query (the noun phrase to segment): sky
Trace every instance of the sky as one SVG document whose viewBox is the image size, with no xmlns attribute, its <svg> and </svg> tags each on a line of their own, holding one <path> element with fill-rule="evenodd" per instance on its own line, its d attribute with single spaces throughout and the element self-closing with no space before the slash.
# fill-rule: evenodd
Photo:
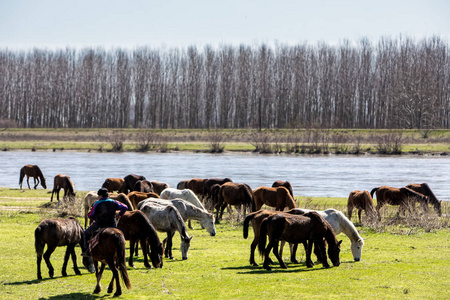
<svg viewBox="0 0 450 300">
<path fill-rule="evenodd" d="M 426 37 L 437 36 L 446 41 L 450 41 L 450 0 L 380 0 L 376 1 L 354 0 L 276 0 L 272 1 L 262 0 L 126 0 L 0 0 L 0 49 L 25 50 L 35 48 L 55 49 L 70 47 L 75 48 L 92 47 L 117 48 L 134 48 L 144 46 L 155 48 L 183 48 L 191 46 L 256 45 L 263 43 L 271 45 L 277 43 L 291 45 L 307 43 L 314 44 L 323 42 L 334 45 L 346 40 L 357 43 L 362 37 L 376 43 L 381 37 L 396 38 L 401 36 L 419 39 Z"/>
</svg>

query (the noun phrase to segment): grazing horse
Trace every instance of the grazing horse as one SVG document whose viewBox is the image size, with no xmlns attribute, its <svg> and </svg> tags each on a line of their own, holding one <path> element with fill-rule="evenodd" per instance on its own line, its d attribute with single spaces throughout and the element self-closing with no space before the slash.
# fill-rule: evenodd
<svg viewBox="0 0 450 300">
<path fill-rule="evenodd" d="M 205 211 L 207 210 L 205 208 L 193 191 L 189 189 L 185 189 L 181 190 L 172 188 L 166 188 L 161 192 L 160 197 L 162 199 L 170 200 L 177 199 L 181 199 L 185 200 L 190 203 Z M 188 222 L 188 227 L 192 230 L 191 221 L 190 219 Z"/>
<path fill-rule="evenodd" d="M 203 200 L 204 184 L 204 183 L 206 179 L 194 178 L 187 182 L 187 188 L 193 191 L 199 198 Z"/>
<path fill-rule="evenodd" d="M 167 238 L 164 240 L 168 243 L 165 249 L 165 256 L 173 260 L 172 249 L 172 240 L 175 230 L 179 232 L 181 240 L 180 250 L 182 255 L 182 259 L 184 260 L 188 259 L 188 252 L 192 238 L 188 236 L 187 228 L 183 219 L 179 212 L 173 205 L 163 206 L 158 204 L 154 204 L 148 201 L 141 201 L 138 205 L 138 209 L 142 211 L 148 218 L 157 231 L 163 232 L 167 232 Z"/>
<path fill-rule="evenodd" d="M 216 235 L 215 225 L 215 220 L 214 215 L 210 213 L 203 209 L 199 208 L 185 200 L 181 199 L 176 199 L 168 200 L 157 198 L 149 198 L 149 199 L 144 200 L 143 206 L 144 205 L 149 202 L 164 206 L 172 205 L 176 207 L 181 216 L 185 222 L 189 220 L 195 220 L 199 221 L 203 228 L 212 236 Z"/>
<path fill-rule="evenodd" d="M 156 194 L 160 195 L 162 191 L 170 187 L 169 186 L 167 183 L 165 183 L 153 180 L 151 182 L 153 186 L 153 190 Z"/>
<path fill-rule="evenodd" d="M 277 180 L 272 185 L 272 187 L 276 187 L 283 186 L 288 189 L 289 192 L 292 197 L 294 197 L 293 190 L 291 183 L 289 181 L 285 181 Z"/>
<path fill-rule="evenodd" d="M 125 182 L 123 178 L 107 178 L 102 185 L 102 188 L 106 188 L 110 194 L 111 192 L 117 191 L 120 193 L 124 193 L 124 186 Z"/>
<path fill-rule="evenodd" d="M 86 194 L 83 201 L 84 205 L 85 224 L 84 225 L 85 229 L 87 227 L 88 219 L 88 215 L 89 211 L 92 206 L 99 198 L 97 192 L 93 191 L 91 191 Z M 126 195 L 122 193 L 118 194 L 109 193 L 109 198 L 115 200 L 119 201 L 127 206 L 129 211 L 133 211 L 133 206 L 132 204 Z"/>
<path fill-rule="evenodd" d="M 216 221 L 218 222 L 222 219 L 223 213 L 227 205 L 231 205 L 239 207 L 243 206 L 243 214 L 245 218 L 247 208 L 252 211 L 254 211 L 254 202 L 252 192 L 250 187 L 246 184 L 242 184 L 231 182 L 227 182 L 220 186 L 218 195 L 218 199 L 214 206 L 216 209 Z"/>
<path fill-rule="evenodd" d="M 416 192 L 411 189 L 404 187 L 400 188 L 396 188 L 387 186 L 381 186 L 373 189 L 370 193 L 372 197 L 375 192 L 376 194 L 377 203 L 376 210 L 378 215 L 378 219 L 381 220 L 381 216 L 380 211 L 381 207 L 386 203 L 392 205 L 398 205 L 399 209 L 397 213 L 397 216 L 404 213 L 407 208 L 409 210 L 415 206 L 415 201 L 423 202 L 428 203 L 428 197 Z"/>
<path fill-rule="evenodd" d="M 364 245 L 364 240 L 359 234 L 355 226 L 342 212 L 335 209 L 328 209 L 324 211 L 316 211 L 331 227 L 336 236 L 341 233 L 343 233 L 350 239 L 351 243 L 351 250 L 353 257 L 355 261 L 360 261 L 362 256 L 362 249 Z M 315 210 L 301 209 L 297 208 L 286 212 L 292 214 L 299 214 L 301 215 Z M 319 261 L 321 261 L 320 252 L 315 251 L 316 257 L 317 255 Z M 280 255 L 282 253 L 280 250 Z"/>
<path fill-rule="evenodd" d="M 130 192 L 127 196 L 128 198 L 132 204 L 134 209 L 136 209 L 139 202 L 148 198 L 159 198 L 158 194 L 157 194 L 153 192 L 144 192 L 132 191 L 134 192 Z"/>
<path fill-rule="evenodd" d="M 143 253 L 145 267 L 151 268 L 148 259 L 149 255 L 154 268 L 162 268 L 163 264 L 163 255 L 164 249 L 155 229 L 146 216 L 141 211 L 137 210 L 135 211 L 127 211 L 120 219 L 117 225 L 117 228 L 122 231 L 126 240 L 130 240 L 130 255 L 128 263 L 130 267 L 134 267 L 133 258 L 134 248 L 138 240 L 140 242 Z M 147 243 L 150 247 L 150 253 L 148 253 Z"/>
<path fill-rule="evenodd" d="M 377 215 L 373 201 L 373 200 L 369 192 L 366 190 L 362 191 L 356 190 L 351 192 L 350 193 L 348 198 L 347 209 L 348 217 L 351 221 L 352 212 L 355 207 L 358 211 L 358 215 L 359 223 L 362 224 L 361 215 L 363 209 L 366 213 L 366 217 L 370 220 L 375 220 Z"/>
<path fill-rule="evenodd" d="M 289 192 L 284 186 L 274 187 L 263 187 L 258 188 L 253 191 L 253 195 L 255 203 L 255 209 L 259 211 L 264 204 L 268 206 L 275 207 L 275 209 L 282 212 L 285 208 L 292 209 L 296 207 L 295 202 L 293 198 Z"/>
<path fill-rule="evenodd" d="M 45 179 L 42 172 L 38 166 L 36 165 L 25 165 L 25 166 L 21 168 L 19 181 L 20 189 L 22 189 L 22 183 L 24 176 L 27 176 L 27 184 L 29 188 L 30 189 L 31 189 L 29 183 L 29 177 L 33 177 L 35 186 L 34 185 L 34 189 L 36 189 L 40 182 L 42 186 L 45 190 L 47 188 L 46 185 Z"/>
<path fill-rule="evenodd" d="M 49 275 L 52 279 L 54 275 L 54 269 L 50 261 L 50 257 L 57 247 L 62 246 L 67 246 L 62 269 L 62 276 L 67 276 L 66 270 L 69 257 L 71 255 L 74 270 L 77 275 L 81 274 L 78 268 L 75 251 L 75 247 L 78 243 L 84 252 L 83 238 L 84 230 L 75 218 L 69 218 L 67 219 L 45 219 L 39 224 L 35 231 L 35 248 L 37 255 L 37 277 L 40 281 L 42 279 L 41 272 L 41 262 L 43 256 L 49 271 Z M 92 259 L 88 257 L 83 257 L 83 265 L 92 273 L 95 271 Z M 47 243 L 47 249 L 44 255 L 44 248 Z"/>
<path fill-rule="evenodd" d="M 59 200 L 59 193 L 61 188 L 64 189 L 64 196 L 65 198 L 68 194 L 69 197 L 74 197 L 76 194 L 74 190 L 74 186 L 73 182 L 69 176 L 61 174 L 57 174 L 54 178 L 54 187 L 52 191 L 51 198 L 51 203 L 53 199 L 53 194 L 56 193 L 57 199 L 58 202 Z"/>
<path fill-rule="evenodd" d="M 153 192 L 154 190 L 152 183 L 147 180 L 138 180 L 134 186 L 133 189 L 133 191 L 144 192 L 144 193 Z"/>
<path fill-rule="evenodd" d="M 260 253 L 265 256 L 263 268 L 271 271 L 269 255 L 272 249 L 279 262 L 281 267 L 287 268 L 278 251 L 278 241 L 283 240 L 292 243 L 305 243 L 307 240 L 306 259 L 306 264 L 308 268 L 313 267 L 314 264 L 311 259 L 311 252 L 313 243 L 318 247 L 323 258 L 322 265 L 327 268 L 329 267 L 327 260 L 324 237 L 328 244 L 328 255 L 334 266 L 340 266 L 339 254 L 341 241 L 338 242 L 334 233 L 331 227 L 320 215 L 315 212 L 309 212 L 302 215 L 295 215 L 280 213 L 270 216 L 263 220 L 260 227 L 260 231 L 258 248 Z M 266 249 L 266 235 L 269 235 L 269 242 Z"/>
<path fill-rule="evenodd" d="M 98 243 L 94 246 L 91 245 L 96 238 L 94 236 L 90 241 L 90 251 L 92 258 L 94 261 L 97 283 L 96 287 L 93 293 L 96 294 L 101 292 L 101 287 L 100 283 L 105 266 L 108 265 L 113 274 L 113 276 L 110 282 L 107 292 L 112 293 L 114 286 L 114 280 L 116 284 L 116 291 L 113 296 L 120 296 L 122 293 L 119 277 L 118 269 L 120 270 L 121 276 L 127 288 L 131 290 L 131 284 L 128 275 L 126 265 L 125 243 L 125 238 L 122 232 L 119 229 L 110 227 L 103 230 L 98 233 Z M 101 262 L 101 266 L 99 271 L 98 262 Z"/>
<path fill-rule="evenodd" d="M 442 200 L 438 200 L 426 182 L 421 184 L 408 184 L 406 187 L 417 192 L 422 194 L 426 196 L 428 196 L 428 202 L 432 204 L 433 205 L 436 212 L 437 212 L 438 216 L 442 216 L 441 206 Z M 423 207 L 426 212 L 428 211 L 428 203 L 424 202 L 422 202 Z"/>
<path fill-rule="evenodd" d="M 134 190 L 135 185 L 137 181 L 143 180 L 147 180 L 146 179 L 145 177 L 141 175 L 130 174 L 124 177 L 124 185 L 123 192 L 126 194 Z"/>
</svg>

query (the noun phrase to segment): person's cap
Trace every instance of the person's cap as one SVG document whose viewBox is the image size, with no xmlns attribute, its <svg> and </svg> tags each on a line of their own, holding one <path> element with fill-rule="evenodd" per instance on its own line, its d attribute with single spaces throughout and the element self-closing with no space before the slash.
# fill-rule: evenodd
<svg viewBox="0 0 450 300">
<path fill-rule="evenodd" d="M 97 193 L 99 197 L 100 196 L 108 196 L 108 190 L 105 188 L 100 188 Z"/>
</svg>

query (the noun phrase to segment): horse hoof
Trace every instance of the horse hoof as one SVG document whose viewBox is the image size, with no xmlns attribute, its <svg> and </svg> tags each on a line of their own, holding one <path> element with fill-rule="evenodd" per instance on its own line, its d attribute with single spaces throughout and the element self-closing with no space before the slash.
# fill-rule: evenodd
<svg viewBox="0 0 450 300">
<path fill-rule="evenodd" d="M 78 270 L 76 270 L 75 273 L 77 275 L 81 275 L 81 272 Z M 63 276 L 64 276 L 64 275 L 63 274 Z"/>
<path fill-rule="evenodd" d="M 121 295 L 123 293 L 119 292 L 116 292 L 114 295 L 114 297 L 117 297 Z"/>
<path fill-rule="evenodd" d="M 107 293 L 109 294 L 113 292 L 113 289 L 112 288 L 108 288 Z"/>
<path fill-rule="evenodd" d="M 101 292 L 101 288 L 96 288 L 93 293 L 96 294 L 100 293 Z"/>
<path fill-rule="evenodd" d="M 37 278 L 38 280 L 42 280 L 42 276 L 39 274 Z"/>
<path fill-rule="evenodd" d="M 295 264 L 299 264 L 299 261 L 295 259 L 296 260 L 291 260 L 291 262 Z"/>
</svg>

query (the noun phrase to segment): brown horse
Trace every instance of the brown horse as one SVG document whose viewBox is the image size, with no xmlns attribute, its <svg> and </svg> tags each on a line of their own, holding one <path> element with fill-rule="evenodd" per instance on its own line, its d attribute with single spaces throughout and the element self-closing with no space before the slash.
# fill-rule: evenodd
<svg viewBox="0 0 450 300">
<path fill-rule="evenodd" d="M 170 186 L 166 183 L 161 182 L 153 180 L 151 182 L 153 186 L 153 192 L 159 195 L 160 195 L 162 191 L 169 187 Z"/>
<path fill-rule="evenodd" d="M 253 191 L 253 195 L 255 203 L 255 209 L 259 211 L 264 204 L 268 206 L 275 207 L 275 209 L 282 212 L 285 208 L 292 209 L 296 207 L 295 202 L 293 198 L 289 192 L 284 186 L 274 187 L 263 187 L 258 188 Z"/>
<path fill-rule="evenodd" d="M 47 188 L 46 185 L 45 179 L 42 172 L 38 166 L 36 165 L 25 165 L 25 166 L 21 168 L 19 181 L 20 189 L 22 189 L 22 183 L 24 176 L 27 176 L 27 184 L 29 189 L 31 189 L 29 183 L 29 177 L 33 177 L 35 186 L 34 185 L 34 189 L 36 189 L 40 182 L 42 186 L 45 190 Z"/>
<path fill-rule="evenodd" d="M 149 192 L 153 192 L 153 187 L 152 183 L 147 180 L 138 180 L 134 186 L 133 191 L 143 192 L 147 193 Z"/>
<path fill-rule="evenodd" d="M 131 290 L 131 284 L 128 275 L 126 265 L 125 243 L 125 238 L 123 234 L 119 229 L 110 227 L 105 229 L 98 233 L 98 244 L 93 247 L 90 246 L 90 253 L 94 261 L 97 283 L 96 287 L 93 293 L 96 294 L 101 292 L 101 287 L 100 283 L 105 266 L 108 265 L 113 274 L 113 276 L 110 282 L 107 292 L 112 293 L 114 286 L 114 280 L 116 284 L 116 291 L 113 296 L 118 296 L 122 294 L 122 290 L 120 284 L 118 268 L 119 269 L 123 280 L 127 288 Z M 90 241 L 90 244 L 97 238 L 93 237 Z M 101 262 L 101 266 L 99 271 L 98 262 Z"/>
<path fill-rule="evenodd" d="M 76 194 L 74 190 L 74 186 L 73 182 L 69 176 L 61 174 L 57 174 L 54 178 L 54 187 L 52 191 L 51 198 L 51 203 L 53 199 L 53 194 L 56 193 L 57 199 L 58 202 L 59 200 L 59 195 L 60 189 L 64 189 L 64 195 L 63 197 L 69 196 L 69 198 L 71 197 L 75 197 Z"/>
<path fill-rule="evenodd" d="M 203 200 L 204 184 L 204 183 L 206 179 L 194 178 L 187 182 L 187 188 L 193 191 L 201 201 Z"/>
<path fill-rule="evenodd" d="M 292 197 L 294 197 L 293 190 L 291 183 L 289 181 L 285 181 L 277 180 L 272 185 L 272 187 L 276 187 L 283 186 L 288 189 L 289 192 Z"/>
<path fill-rule="evenodd" d="M 415 207 L 415 201 L 423 202 L 428 203 L 428 197 L 416 192 L 411 189 L 404 187 L 400 188 L 396 188 L 387 186 L 381 186 L 373 189 L 370 193 L 372 197 L 375 192 L 376 194 L 377 203 L 376 210 L 378 215 L 378 219 L 381 220 L 380 209 L 385 204 L 395 205 L 399 206 L 399 211 L 398 209 L 397 215 L 404 214 L 406 209 L 410 210 L 410 209 Z"/>
<path fill-rule="evenodd" d="M 107 178 L 102 185 L 102 188 L 106 188 L 107 189 L 109 193 L 111 193 L 115 191 L 119 191 L 117 192 L 122 193 L 124 192 L 124 186 L 125 182 L 123 178 Z"/>
<path fill-rule="evenodd" d="M 375 220 L 377 214 L 374 205 L 373 200 L 369 192 L 366 190 L 362 191 L 356 190 L 351 192 L 350 193 L 348 199 L 347 207 L 348 217 L 351 221 L 352 212 L 355 207 L 358 211 L 358 216 L 360 224 L 362 224 L 361 217 L 362 210 L 364 210 L 367 218 L 371 220 Z"/>
<path fill-rule="evenodd" d="M 67 246 L 62 269 L 62 276 L 67 276 L 66 270 L 69 257 L 71 255 L 74 270 L 77 275 L 81 274 L 78 268 L 75 251 L 75 246 L 79 243 L 84 252 L 83 237 L 84 231 L 78 221 L 72 217 L 68 219 L 45 219 L 39 224 L 35 231 L 35 248 L 37 255 L 37 277 L 40 281 L 42 279 L 41 272 L 41 262 L 43 256 L 49 271 L 49 275 L 52 279 L 54 275 L 54 269 L 50 261 L 50 257 L 57 247 L 62 246 Z M 83 257 L 83 264 L 92 274 L 94 271 L 94 266 L 91 258 L 87 257 Z M 47 243 L 47 249 L 44 255 L 44 248 Z"/>
<path fill-rule="evenodd" d="M 252 192 L 250 187 L 246 184 L 242 184 L 231 182 L 227 182 L 220 186 L 218 195 L 218 199 L 214 206 L 216 209 L 216 222 L 218 223 L 222 219 L 223 213 L 228 204 L 229 205 L 240 207 L 243 206 L 243 214 L 245 218 L 247 208 L 252 211 L 254 211 L 254 204 Z"/>
<path fill-rule="evenodd" d="M 135 211 L 127 211 L 120 219 L 117 226 L 123 233 L 126 240 L 130 240 L 130 249 L 129 266 L 134 268 L 133 257 L 136 242 L 139 241 L 143 252 L 145 268 L 152 268 L 147 260 L 149 255 L 154 268 L 162 268 L 163 264 L 163 252 L 164 254 L 163 246 L 159 238 L 155 229 L 146 216 L 141 211 L 137 210 Z M 147 245 L 150 245 L 151 252 L 148 253 Z"/>
<path fill-rule="evenodd" d="M 127 196 L 130 201 L 132 204 L 134 209 L 136 209 L 139 202 L 148 198 L 159 198 L 159 195 L 153 192 L 147 192 L 149 193 L 144 192 L 132 191 L 134 192 L 130 192 Z"/>
<path fill-rule="evenodd" d="M 134 186 L 135 186 L 137 181 L 143 180 L 147 180 L 146 179 L 145 177 L 141 175 L 130 174 L 124 177 L 124 185 L 123 192 L 126 194 L 134 190 Z"/>
<path fill-rule="evenodd" d="M 316 212 L 309 212 L 302 215 L 293 215 L 284 213 L 280 213 L 268 217 L 262 221 L 260 228 L 259 241 L 258 247 L 260 254 L 265 256 L 263 268 L 271 271 L 269 255 L 272 249 L 279 262 L 281 267 L 286 269 L 287 267 L 278 251 L 278 246 L 280 239 L 290 243 L 303 243 L 307 240 L 306 259 L 306 264 L 308 268 L 313 267 L 313 263 L 311 259 L 311 255 L 313 243 L 318 247 L 323 259 L 322 262 L 323 266 L 327 268 L 329 267 L 327 260 L 324 238 L 328 245 L 328 255 L 334 266 L 340 266 L 339 254 L 341 241 L 338 242 L 334 233 L 330 225 Z M 266 236 L 269 235 L 269 242 L 266 249 Z"/>
<path fill-rule="evenodd" d="M 426 212 L 428 212 L 428 204 L 429 203 L 434 206 L 435 211 L 437 212 L 438 216 L 442 216 L 441 206 L 442 200 L 438 200 L 426 182 L 421 184 L 408 184 L 406 187 L 417 192 L 422 194 L 428 197 L 428 203 L 426 203 L 427 202 L 421 202 L 423 207 Z"/>
<path fill-rule="evenodd" d="M 83 200 L 84 206 L 85 223 L 84 226 L 86 229 L 88 220 L 88 215 L 89 211 L 92 206 L 99 198 L 97 192 L 93 191 L 87 193 Z M 132 204 L 126 195 L 122 193 L 117 194 L 109 193 L 109 198 L 115 200 L 119 201 L 127 206 L 129 211 L 131 211 L 134 209 Z"/>
</svg>

